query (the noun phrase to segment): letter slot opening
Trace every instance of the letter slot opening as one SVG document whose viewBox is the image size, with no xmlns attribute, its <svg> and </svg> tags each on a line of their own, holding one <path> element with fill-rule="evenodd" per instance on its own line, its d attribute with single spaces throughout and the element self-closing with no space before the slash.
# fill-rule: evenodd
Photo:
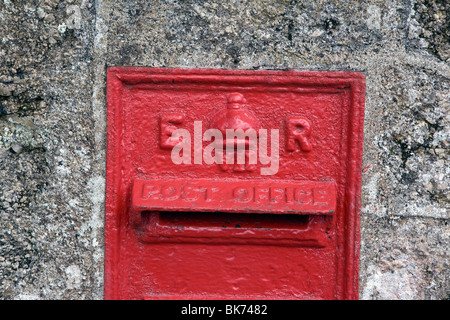
<svg viewBox="0 0 450 320">
<path fill-rule="evenodd" d="M 163 226 L 168 226 L 180 228 L 231 228 L 254 229 L 264 229 L 268 230 L 275 229 L 294 229 L 303 230 L 307 228 L 310 217 L 306 215 L 284 215 L 262 214 L 237 213 L 219 212 L 148 212 L 142 212 L 142 216 L 155 214 L 159 214 L 159 224 Z"/>
<path fill-rule="evenodd" d="M 335 185 L 333 181 L 254 181 L 239 180 L 213 181 L 205 179 L 190 180 L 182 184 L 172 180 L 134 179 L 131 202 L 130 221 L 142 242 L 181 242 L 219 244 L 253 244 L 289 246 L 307 246 L 324 247 L 328 240 L 327 227 L 332 219 L 336 204 Z"/>
</svg>

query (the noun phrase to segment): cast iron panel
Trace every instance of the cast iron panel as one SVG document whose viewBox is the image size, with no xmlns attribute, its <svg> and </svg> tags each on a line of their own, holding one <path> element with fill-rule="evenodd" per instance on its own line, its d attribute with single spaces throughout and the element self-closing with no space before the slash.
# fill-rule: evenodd
<svg viewBox="0 0 450 320">
<path fill-rule="evenodd" d="M 365 83 L 363 74 L 347 72 L 262 71 L 142 68 L 113 67 L 108 70 L 107 83 L 108 118 L 105 242 L 105 299 L 357 299 L 358 295 L 359 224 L 361 166 Z"/>
</svg>

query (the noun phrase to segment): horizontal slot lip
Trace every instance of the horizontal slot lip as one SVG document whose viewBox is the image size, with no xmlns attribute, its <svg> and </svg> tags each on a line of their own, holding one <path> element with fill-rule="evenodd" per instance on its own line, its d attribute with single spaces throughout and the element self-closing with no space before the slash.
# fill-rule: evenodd
<svg viewBox="0 0 450 320">
<path fill-rule="evenodd" d="M 142 296 L 142 300 L 257 300 L 261 301 L 268 300 L 300 300 L 298 299 L 307 300 L 320 300 L 322 299 L 318 296 L 307 294 L 284 294 L 286 293 L 274 295 L 268 294 L 250 294 L 246 295 L 241 293 L 234 294 L 227 294 L 207 293 L 209 292 L 201 293 L 194 293 L 188 292 L 184 293 L 160 292 L 155 292 L 151 294 L 146 294 Z M 264 303 L 260 303 L 261 306 Z"/>
<path fill-rule="evenodd" d="M 231 227 L 226 228 L 214 226 L 182 226 L 175 224 L 167 224 L 161 223 L 160 215 L 160 211 L 154 212 L 147 212 L 142 215 L 141 224 L 136 230 L 137 234 L 141 241 L 152 243 L 199 243 L 215 245 L 227 244 L 265 245 L 286 246 L 321 247 L 325 247 L 328 242 L 327 236 L 323 228 L 325 224 L 323 220 L 325 216 L 312 215 L 305 218 L 305 216 L 290 216 L 291 217 L 302 220 L 300 226 L 289 228 L 279 228 L 275 227 L 265 228 L 251 228 L 243 227 L 239 228 Z M 175 215 L 175 212 L 164 211 L 163 215 L 168 213 Z M 279 218 L 279 215 L 270 215 L 275 219 Z M 197 213 L 204 214 L 204 212 L 198 212 Z M 186 215 L 191 212 L 185 212 Z"/>
</svg>

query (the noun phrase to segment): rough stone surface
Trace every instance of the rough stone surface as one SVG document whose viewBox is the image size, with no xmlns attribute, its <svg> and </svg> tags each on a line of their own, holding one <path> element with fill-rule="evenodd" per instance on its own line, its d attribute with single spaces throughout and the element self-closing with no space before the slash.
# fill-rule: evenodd
<svg viewBox="0 0 450 320">
<path fill-rule="evenodd" d="M 272 0 L 257 1 L 143 0 L 112 1 L 98 0 L 40 0 L 34 1 L 0 0 L 0 299 L 103 299 L 103 240 L 106 119 L 105 78 L 107 66 L 189 67 L 194 68 L 347 70 L 365 73 L 367 82 L 364 142 L 361 227 L 360 298 L 365 299 L 449 299 L 449 165 L 450 3 L 444 0 L 294 1 Z"/>
<path fill-rule="evenodd" d="M 89 299 L 102 298 L 103 271 L 102 260 L 102 236 L 103 218 L 96 208 L 99 193 L 104 183 L 102 179 L 104 163 L 97 164 L 95 154 L 100 153 L 104 160 L 104 145 L 98 147 L 93 139 L 95 117 L 92 109 L 94 73 L 92 67 L 94 59 L 95 8 L 91 2 L 78 3 L 71 1 L 2 1 L 0 3 L 0 238 L 0 298 L 5 299 Z"/>
</svg>

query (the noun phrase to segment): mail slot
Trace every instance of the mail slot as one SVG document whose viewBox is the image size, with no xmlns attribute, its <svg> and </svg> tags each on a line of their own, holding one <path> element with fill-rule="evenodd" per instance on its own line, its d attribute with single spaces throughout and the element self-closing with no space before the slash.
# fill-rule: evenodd
<svg viewBox="0 0 450 320">
<path fill-rule="evenodd" d="M 149 242 L 162 242 L 243 243 L 259 245 L 263 244 L 282 245 L 295 245 L 324 246 L 326 242 L 325 222 L 320 218 L 310 216 L 334 214 L 335 208 L 335 189 L 334 182 L 297 182 L 293 181 L 273 182 L 245 180 L 225 181 L 201 180 L 192 179 L 183 184 L 176 180 L 148 180 L 136 179 L 133 184 L 130 216 L 132 223 L 139 232 L 141 240 Z M 170 223 L 160 223 L 162 218 Z M 169 216 L 166 212 L 172 212 Z"/>
<path fill-rule="evenodd" d="M 108 108 L 108 139 L 105 241 L 105 299 L 356 299 L 358 295 L 359 225 L 359 200 L 364 100 L 364 77 L 356 72 L 245 71 L 114 67 L 108 70 L 107 88 Z"/>
</svg>

